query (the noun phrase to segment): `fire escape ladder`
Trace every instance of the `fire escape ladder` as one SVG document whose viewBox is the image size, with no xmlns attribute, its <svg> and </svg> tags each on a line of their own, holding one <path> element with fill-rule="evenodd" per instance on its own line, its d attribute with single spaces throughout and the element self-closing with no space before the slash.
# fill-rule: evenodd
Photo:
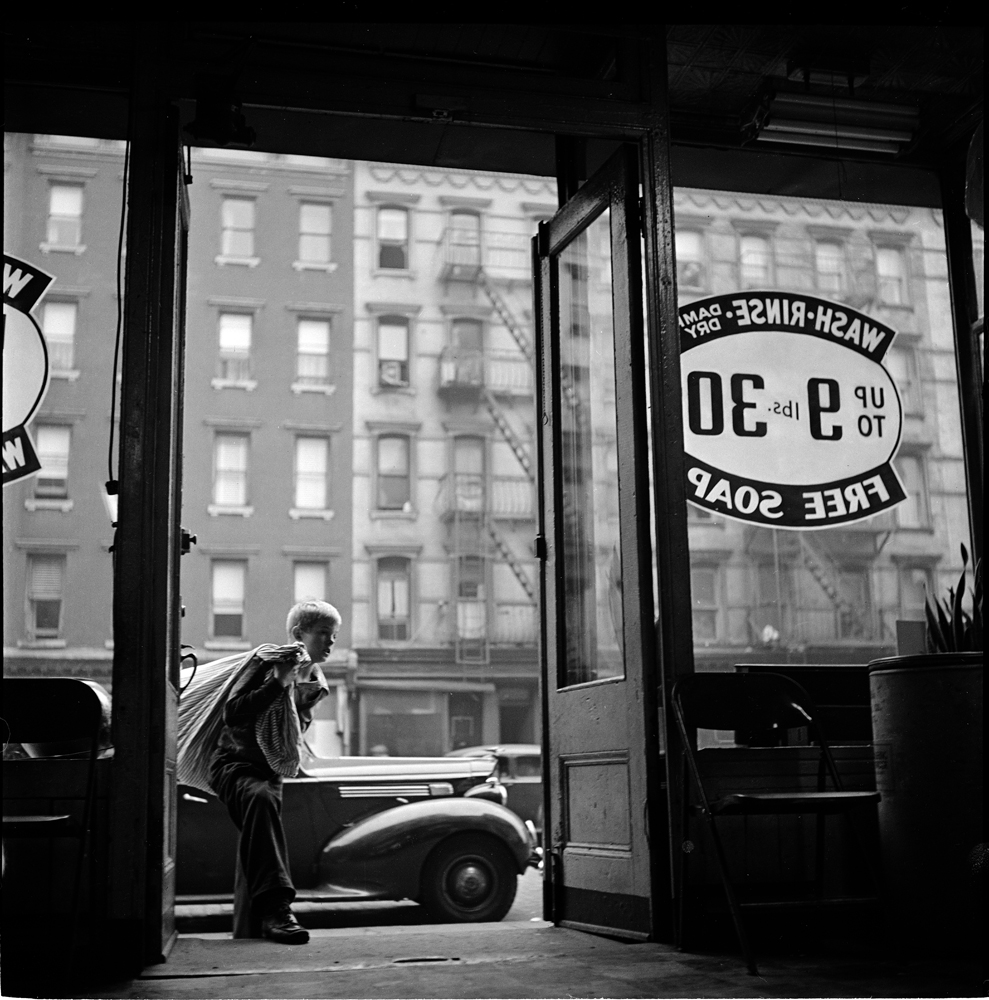
<svg viewBox="0 0 989 1000">
<path fill-rule="evenodd" d="M 535 482 L 535 477 L 529 450 L 512 427 L 503 409 L 489 389 L 485 388 L 483 394 L 485 404 L 497 427 L 511 448 L 515 456 L 531 482 Z"/>
<path fill-rule="evenodd" d="M 487 525 L 488 532 L 499 554 L 510 567 L 512 571 L 529 598 L 532 604 L 536 604 L 536 593 L 524 566 L 520 563 L 507 543 L 494 524 L 489 521 Z"/>
<path fill-rule="evenodd" d="M 812 543 L 804 532 L 798 533 L 802 561 L 823 591 L 829 598 L 833 605 L 840 613 L 848 616 L 854 623 L 858 633 L 863 634 L 865 623 L 861 608 L 847 597 L 841 583 L 841 571 L 831 558 L 816 544 Z"/>
<path fill-rule="evenodd" d="M 478 280 L 492 304 L 495 311 L 504 325 L 510 332 L 519 348 L 530 364 L 534 364 L 535 359 L 533 349 L 527 332 L 522 324 L 518 322 L 499 290 L 495 288 L 487 274 L 482 269 L 479 273 Z"/>
<path fill-rule="evenodd" d="M 468 611 L 461 612 L 463 556 L 477 556 L 486 562 L 488 553 L 484 536 L 491 528 L 486 509 L 471 511 L 463 510 L 454 485 L 452 530 L 453 594 L 455 613 L 454 627 L 455 645 L 455 662 L 460 665 L 489 663 L 490 655 L 488 629 L 488 615 L 485 610 L 483 626 L 479 635 L 465 635 L 465 627 L 470 624 L 464 618 Z"/>
</svg>

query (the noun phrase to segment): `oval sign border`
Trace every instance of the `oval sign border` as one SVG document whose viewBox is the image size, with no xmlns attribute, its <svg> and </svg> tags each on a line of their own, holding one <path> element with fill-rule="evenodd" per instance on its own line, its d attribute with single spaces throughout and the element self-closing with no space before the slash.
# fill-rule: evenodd
<svg viewBox="0 0 989 1000">
<path fill-rule="evenodd" d="M 721 470 L 684 450 L 687 500 L 695 506 L 736 521 L 792 530 L 814 530 L 866 520 L 903 502 L 907 496 L 893 462 L 902 441 L 903 411 L 896 385 L 882 361 L 897 335 L 895 330 L 872 317 L 841 303 L 799 293 L 755 289 L 706 297 L 686 304 L 678 309 L 681 355 L 702 344 L 751 332 L 771 332 L 818 338 L 860 354 L 881 367 L 897 393 L 899 416 L 896 441 L 886 462 L 850 477 L 809 484 L 774 483 L 750 479 Z M 687 393 L 682 374 L 680 387 Z"/>
</svg>

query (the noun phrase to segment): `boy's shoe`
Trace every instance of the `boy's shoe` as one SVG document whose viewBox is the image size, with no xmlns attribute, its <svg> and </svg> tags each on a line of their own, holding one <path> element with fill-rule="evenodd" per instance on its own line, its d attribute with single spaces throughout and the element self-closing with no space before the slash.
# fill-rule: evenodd
<svg viewBox="0 0 989 1000">
<path fill-rule="evenodd" d="M 280 907 L 262 919 L 262 937 L 281 943 L 290 944 L 306 944 L 309 940 L 309 932 L 298 923 L 288 904 L 284 904 Z"/>
</svg>

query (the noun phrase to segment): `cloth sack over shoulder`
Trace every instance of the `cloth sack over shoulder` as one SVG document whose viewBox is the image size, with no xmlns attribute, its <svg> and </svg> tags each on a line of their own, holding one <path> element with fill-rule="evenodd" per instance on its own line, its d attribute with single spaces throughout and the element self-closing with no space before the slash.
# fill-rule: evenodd
<svg viewBox="0 0 989 1000">
<path fill-rule="evenodd" d="M 252 666 L 256 658 L 267 660 L 283 654 L 287 648 L 265 643 L 248 652 L 236 654 L 202 665 L 181 697 L 178 712 L 177 781 L 215 795 L 209 780 L 210 763 L 224 724 L 224 707 L 235 688 Z M 269 766 L 282 777 L 294 777 L 299 771 L 301 735 L 310 723 L 314 705 L 328 694 L 328 685 L 320 667 L 313 665 L 311 680 L 291 685 L 259 717 L 255 725 L 255 736 Z M 300 658 L 305 662 L 304 648 L 300 645 Z M 269 668 L 268 679 L 274 672 Z"/>
<path fill-rule="evenodd" d="M 177 761 L 177 782 L 215 795 L 209 781 L 209 765 L 223 726 L 223 710 L 232 690 L 244 675 L 255 656 L 262 652 L 277 649 L 272 644 L 265 644 L 246 652 L 239 652 L 199 666 L 192 681 L 181 695 L 178 708 Z"/>
<path fill-rule="evenodd" d="M 296 777 L 301 764 L 302 735 L 311 723 L 313 710 L 318 701 L 329 694 L 328 684 L 319 665 L 311 664 L 311 680 L 295 682 L 288 688 L 259 716 L 255 728 L 256 738 L 268 764 L 276 774 L 286 777 Z M 301 663 L 302 669 L 310 662 L 306 656 Z M 274 674 L 273 667 L 269 672 L 266 681 Z"/>
</svg>

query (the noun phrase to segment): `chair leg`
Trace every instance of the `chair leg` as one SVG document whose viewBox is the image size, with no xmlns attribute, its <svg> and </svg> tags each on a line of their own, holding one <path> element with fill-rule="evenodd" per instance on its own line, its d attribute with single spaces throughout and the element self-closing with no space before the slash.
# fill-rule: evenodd
<svg viewBox="0 0 989 1000">
<path fill-rule="evenodd" d="M 686 905 L 688 858 L 685 843 L 688 838 L 689 828 L 689 796 L 686 771 L 686 762 L 684 759 L 682 787 L 682 819 L 680 831 L 679 871 L 680 875 L 679 884 L 678 917 L 676 932 L 677 948 L 682 951 L 685 947 Z"/>
<path fill-rule="evenodd" d="M 728 874 L 726 861 L 722 845 L 713 816 L 706 814 L 706 820 L 713 840 L 720 873 L 739 943 L 750 974 L 758 976 L 758 972 L 742 919 L 740 907 Z"/>
</svg>

